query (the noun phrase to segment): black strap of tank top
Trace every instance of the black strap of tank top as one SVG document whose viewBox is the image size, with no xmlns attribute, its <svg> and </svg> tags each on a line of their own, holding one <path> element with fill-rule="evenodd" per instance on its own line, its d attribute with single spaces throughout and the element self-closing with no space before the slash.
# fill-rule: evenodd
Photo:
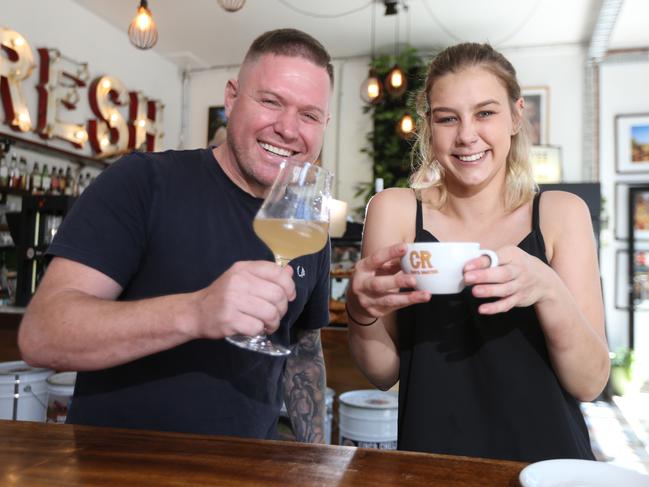
<svg viewBox="0 0 649 487">
<path fill-rule="evenodd" d="M 416 234 L 418 234 L 423 228 L 423 218 L 422 203 L 420 199 L 416 198 L 417 209 L 416 212 Z M 416 197 L 416 192 L 415 195 Z"/>
<path fill-rule="evenodd" d="M 534 196 L 533 202 L 533 211 L 532 230 L 536 231 L 540 231 L 540 222 L 539 211 L 540 201 L 541 191 Z"/>
</svg>

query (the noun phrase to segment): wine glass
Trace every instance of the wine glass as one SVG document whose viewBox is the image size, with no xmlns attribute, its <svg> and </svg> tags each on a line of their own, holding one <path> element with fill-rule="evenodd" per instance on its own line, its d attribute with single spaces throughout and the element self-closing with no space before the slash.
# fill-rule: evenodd
<svg viewBox="0 0 649 487">
<path fill-rule="evenodd" d="M 280 164 L 279 172 L 269 192 L 254 219 L 253 226 L 255 233 L 273 252 L 276 265 L 284 267 L 294 258 L 316 252 L 323 248 L 327 241 L 329 221 L 329 202 L 331 198 L 332 173 L 312 163 L 296 163 L 285 161 Z M 273 342 L 265 334 L 257 336 L 235 335 L 225 338 L 231 343 L 239 347 L 275 356 L 282 356 L 290 354 L 290 350 Z"/>
</svg>

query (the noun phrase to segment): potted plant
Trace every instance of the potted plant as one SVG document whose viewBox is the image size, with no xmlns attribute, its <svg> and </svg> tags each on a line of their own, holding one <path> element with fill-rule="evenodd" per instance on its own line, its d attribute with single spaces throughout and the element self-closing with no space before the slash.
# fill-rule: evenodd
<svg viewBox="0 0 649 487">
<path fill-rule="evenodd" d="M 637 381 L 634 372 L 635 359 L 633 349 L 625 348 L 620 348 L 615 352 L 611 352 L 611 369 L 610 380 L 613 394 L 620 396 L 638 390 L 639 386 L 639 381 Z"/>
</svg>

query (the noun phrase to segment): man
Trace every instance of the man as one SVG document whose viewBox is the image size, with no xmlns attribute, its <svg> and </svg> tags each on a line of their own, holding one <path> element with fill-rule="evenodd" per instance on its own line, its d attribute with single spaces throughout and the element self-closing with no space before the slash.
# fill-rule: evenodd
<svg viewBox="0 0 649 487">
<path fill-rule="evenodd" d="M 316 40 L 298 30 L 286 29 L 265 33 L 254 41 L 243 62 L 237 80 L 227 82 L 224 105 L 229 119 L 227 142 L 212 149 L 129 155 L 112 165 L 88 188 L 70 211 L 48 251 L 54 257 L 27 310 L 19 331 L 19 345 L 26 362 L 55 369 L 80 371 L 67 421 L 74 423 L 269 438 L 274 438 L 283 394 L 298 440 L 321 443 L 323 436 L 325 374 L 319 330 L 327 321 L 329 249 L 293 260 L 284 270 L 274 264 L 270 250 L 253 234 L 252 221 L 284 158 L 312 162 L 320 151 L 328 118 L 333 76 L 329 55 Z M 256 335 L 262 333 L 273 334 L 273 339 L 293 349 L 287 360 L 236 348 L 222 338 L 235 334 Z"/>
</svg>

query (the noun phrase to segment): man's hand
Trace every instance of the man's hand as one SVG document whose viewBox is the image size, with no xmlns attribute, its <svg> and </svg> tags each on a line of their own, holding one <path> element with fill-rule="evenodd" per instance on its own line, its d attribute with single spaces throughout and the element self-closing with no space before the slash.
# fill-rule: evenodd
<svg viewBox="0 0 649 487">
<path fill-rule="evenodd" d="M 206 288 L 197 294 L 199 310 L 196 325 L 199 337 L 216 339 L 237 334 L 255 336 L 263 333 L 272 334 L 279 327 L 281 319 L 287 311 L 288 302 L 296 298 L 295 284 L 292 279 L 293 270 L 289 265 L 283 268 L 272 262 L 266 261 L 244 261 L 236 263 Z"/>
</svg>

